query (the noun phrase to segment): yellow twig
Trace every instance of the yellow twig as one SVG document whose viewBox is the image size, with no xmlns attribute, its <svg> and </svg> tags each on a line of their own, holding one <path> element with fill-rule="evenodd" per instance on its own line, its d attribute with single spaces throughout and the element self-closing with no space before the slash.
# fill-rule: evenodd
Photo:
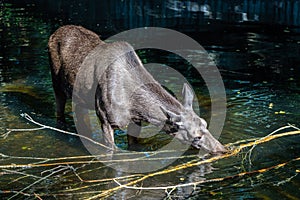
<svg viewBox="0 0 300 200">
<path fill-rule="evenodd" d="M 190 183 L 181 184 L 169 186 L 153 187 L 140 187 L 123 185 L 115 179 L 113 179 L 115 183 L 117 183 L 120 187 L 128 189 L 143 190 L 165 190 L 177 188 L 179 187 L 196 186 L 200 184 L 207 183 L 225 181 L 223 180 L 231 179 L 244 176 L 246 175 L 250 175 L 258 173 L 264 173 L 270 170 L 274 169 L 278 169 L 283 167 L 292 162 L 299 161 L 300 159 L 300 157 L 299 157 L 286 162 L 269 167 L 257 170 L 255 170 L 247 172 L 242 172 L 231 176 L 216 178 L 212 179 L 208 179 Z M 299 173 L 297 172 L 296 172 L 297 174 Z"/>
<path fill-rule="evenodd" d="M 9 158 L 29 160 L 38 160 L 38 162 L 27 164 L 16 164 L 0 165 L 0 168 L 7 173 L 14 173 L 12 170 L 6 170 L 9 169 L 16 168 L 23 169 L 37 167 L 45 167 L 56 166 L 55 168 L 42 172 L 41 175 L 45 173 L 49 174 L 43 177 L 39 177 L 21 172 L 16 172 L 15 173 L 29 177 L 37 178 L 39 179 L 18 192 L 14 191 L 9 192 L 15 194 L 10 199 L 20 194 L 28 196 L 28 195 L 33 196 L 23 192 L 36 184 L 52 176 L 53 175 L 66 170 L 72 170 L 81 182 L 92 183 L 103 183 L 113 181 L 119 186 L 102 191 L 97 191 L 87 192 L 88 193 L 96 194 L 86 199 L 97 199 L 107 197 L 119 190 L 124 188 L 128 189 L 143 190 L 165 190 L 168 198 L 174 190 L 179 187 L 196 186 L 203 183 L 216 182 L 257 173 L 263 173 L 272 169 L 280 168 L 286 166 L 289 162 L 299 161 L 300 157 L 294 159 L 287 162 L 259 170 L 244 172 L 230 176 L 211 179 L 194 182 L 169 186 L 153 187 L 142 187 L 134 186 L 149 178 L 196 166 L 215 162 L 219 160 L 237 155 L 243 150 L 247 148 L 251 148 L 245 155 L 249 157 L 249 162 L 251 165 L 251 157 L 253 149 L 258 145 L 281 137 L 296 135 L 300 134 L 300 129 L 290 124 L 280 128 L 262 138 L 256 138 L 243 140 L 225 145 L 228 149 L 232 149 L 226 154 L 223 154 L 208 158 L 204 160 L 196 159 L 164 170 L 146 174 L 137 174 L 115 178 L 111 178 L 99 180 L 85 180 L 81 178 L 74 167 L 69 165 L 87 164 L 100 163 L 105 162 L 111 164 L 119 162 L 131 162 L 144 159 L 147 160 L 153 159 L 157 160 L 162 158 L 150 158 L 144 154 L 144 152 L 127 153 L 114 154 L 117 155 L 141 155 L 140 157 L 131 159 L 105 160 L 95 160 L 95 158 L 105 157 L 107 155 L 80 156 L 57 158 L 44 158 L 11 156 L 0 153 L 0 156 L 4 159 Z M 85 137 L 77 134 L 61 130 L 35 122 L 29 115 L 25 114 L 22 116 L 36 125 L 40 126 L 40 128 L 30 129 L 8 129 L 8 132 L 2 136 L 7 137 L 11 132 L 22 131 L 34 131 L 44 129 L 49 129 L 71 135 L 82 137 Z M 288 128 L 293 128 L 297 130 L 281 133 L 278 132 Z M 163 150 L 156 152 L 149 152 L 150 155 L 164 154 Z M 71 189 L 70 191 L 78 191 L 89 186 L 83 186 L 85 187 Z M 95 142 L 89 138 L 85 138 L 98 145 L 103 147 L 103 144 Z M 36 198 L 40 199 L 43 194 L 33 194 Z M 177 158 L 198 157 L 193 155 L 191 156 L 183 156 Z M 125 180 L 130 182 L 122 184 L 120 180 L 123 182 Z M 298 169 L 293 177 L 294 177 L 299 173 Z M 80 159 L 89 159 L 92 158 L 92 160 L 77 160 Z M 10 193 L 7 191 L 2 191 L 2 193 Z M 162 159 L 171 158 L 169 157 L 165 157 Z M 61 193 L 57 195 L 65 195 Z M 86 192 L 81 192 L 82 195 Z"/>
<path fill-rule="evenodd" d="M 143 181 L 148 178 L 160 175 L 166 174 L 183 169 L 192 167 L 205 164 L 214 162 L 218 160 L 230 157 L 236 155 L 242 150 L 251 146 L 261 144 L 280 137 L 289 136 L 300 134 L 299 130 L 295 131 L 292 131 L 284 133 L 282 133 L 274 135 L 270 135 L 265 137 L 260 140 L 251 142 L 246 144 L 243 144 L 226 154 L 220 155 L 204 160 L 192 163 L 185 163 L 169 169 L 148 174 L 140 178 L 120 186 L 120 185 L 114 188 L 108 189 L 97 195 L 96 195 L 86 199 L 90 200 L 95 199 L 102 198 L 116 191 L 125 187 L 131 186 Z"/>
</svg>

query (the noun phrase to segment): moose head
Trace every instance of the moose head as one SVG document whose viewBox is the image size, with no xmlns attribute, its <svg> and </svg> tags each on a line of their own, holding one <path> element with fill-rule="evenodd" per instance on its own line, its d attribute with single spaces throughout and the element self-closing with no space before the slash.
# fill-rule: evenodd
<svg viewBox="0 0 300 200">
<path fill-rule="evenodd" d="M 219 141 L 214 138 L 207 128 L 207 122 L 203 119 L 198 116 L 194 111 L 192 106 L 194 95 L 191 88 L 186 84 L 184 84 L 182 92 L 183 98 L 183 107 L 178 114 L 175 113 L 163 107 L 161 109 L 169 121 L 177 126 L 177 131 L 170 134 L 184 143 L 187 143 L 198 149 L 202 148 L 207 151 L 211 153 L 222 153 L 227 152 L 225 148 Z"/>
</svg>

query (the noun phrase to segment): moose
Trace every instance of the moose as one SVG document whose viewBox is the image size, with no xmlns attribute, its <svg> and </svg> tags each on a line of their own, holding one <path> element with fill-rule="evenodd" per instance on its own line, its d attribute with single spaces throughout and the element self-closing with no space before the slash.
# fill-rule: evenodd
<svg viewBox="0 0 300 200">
<path fill-rule="evenodd" d="M 202 148 L 211 153 L 225 153 L 226 149 L 219 141 L 214 138 L 208 130 L 206 121 L 198 116 L 193 110 L 192 106 L 194 95 L 192 90 L 188 84 L 184 84 L 182 92 L 183 98 L 183 103 L 181 103 L 157 82 L 145 68 L 131 45 L 126 42 L 121 41 L 109 43 L 103 42 L 97 34 L 80 26 L 68 25 L 61 27 L 51 35 L 48 44 L 50 63 L 53 85 L 56 101 L 56 108 L 57 124 L 65 123 L 64 111 L 67 98 L 74 97 L 74 92 L 76 92 L 78 103 L 82 108 L 87 101 L 93 101 L 93 106 L 100 121 L 103 132 L 103 136 L 105 145 L 114 148 L 114 129 L 123 129 L 128 126 L 128 145 L 129 147 L 135 144 L 141 128 L 141 122 L 147 122 L 156 126 L 162 126 L 164 131 L 178 139 L 184 143 L 187 143 L 198 149 Z"/>
</svg>

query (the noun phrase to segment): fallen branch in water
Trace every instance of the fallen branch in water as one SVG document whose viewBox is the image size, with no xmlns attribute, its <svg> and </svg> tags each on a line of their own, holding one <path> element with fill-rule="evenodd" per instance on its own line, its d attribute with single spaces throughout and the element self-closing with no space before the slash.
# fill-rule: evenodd
<svg viewBox="0 0 300 200">
<path fill-rule="evenodd" d="M 59 172 L 66 171 L 64 170 L 71 168 L 68 166 L 59 166 L 50 171 L 50 173 L 44 177 L 41 178 L 24 188 L 20 191 L 18 191 L 15 195 L 11 196 L 8 200 L 13 199 L 20 194 L 21 194 L 26 190 L 30 188 L 34 185 L 36 185 L 36 184 L 41 182 L 41 181 L 45 180 L 50 177 L 54 175 L 54 174 L 58 174 Z M 49 171 L 48 169 L 47 171 Z M 44 173 L 43 171 L 42 173 Z"/>
<path fill-rule="evenodd" d="M 251 158 L 252 154 L 252 153 L 254 149 L 257 145 L 258 144 L 260 144 L 260 141 L 264 141 L 265 140 L 269 141 L 268 138 L 273 135 L 277 133 L 282 130 L 289 128 L 295 128 L 296 130 L 295 126 L 293 126 L 289 124 L 290 125 L 279 128 L 278 129 L 263 137 L 259 139 L 256 139 L 254 142 L 254 143 L 250 149 L 246 154 L 242 161 L 244 164 L 244 162 L 248 156 L 248 161 L 251 166 L 252 164 Z"/>
<path fill-rule="evenodd" d="M 176 166 L 172 168 L 148 174 L 140 178 L 130 182 L 102 192 L 102 193 L 91 197 L 86 199 L 92 200 L 91 199 L 103 198 L 112 193 L 120 189 L 131 186 L 143 181 L 148 178 L 164 174 L 166 174 L 183 169 L 214 162 L 225 158 L 231 157 L 236 155 L 244 149 L 250 147 L 270 141 L 274 139 L 286 136 L 296 135 L 300 134 L 300 133 L 299 129 L 298 131 L 292 131 L 278 134 L 274 135 L 270 135 L 258 140 L 245 144 L 241 144 L 241 145 L 230 152 L 226 154 L 220 155 L 215 156 L 208 159 L 195 162 L 191 163 L 186 163 L 179 165 Z M 277 166 L 285 165 L 287 164 L 280 164 Z M 300 158 L 296 158 L 295 160 L 300 160 Z M 220 179 L 216 179 L 221 181 L 222 179 L 221 177 Z M 190 183 L 191 186 L 195 183 Z M 171 186 L 172 189 L 175 186 Z M 166 189 L 170 189 L 169 187 Z M 263 171 L 264 169 L 260 170 Z M 201 182 L 197 183 L 200 184 Z M 247 172 L 244 173 L 247 174 Z M 251 173 L 253 172 L 248 172 Z M 235 175 L 238 176 L 240 175 Z"/>
<path fill-rule="evenodd" d="M 216 178 L 203 180 L 195 182 L 182 184 L 175 185 L 171 186 L 151 187 L 144 187 L 128 186 L 128 184 L 126 184 L 124 185 L 117 181 L 117 179 L 113 179 L 113 181 L 123 188 L 139 190 L 165 190 L 167 194 L 169 189 L 173 190 L 175 188 L 182 187 L 193 186 L 194 188 L 199 185 L 205 183 L 218 182 L 223 181 L 229 179 L 233 179 L 238 177 L 242 177 L 248 175 L 250 175 L 258 173 L 264 173 L 273 169 L 278 169 L 283 167 L 293 162 L 298 161 L 300 160 L 300 157 L 298 157 L 287 162 L 281 163 L 277 165 L 261 169 L 257 170 L 250 171 L 248 172 L 244 172 L 229 176 L 225 177 Z M 296 171 L 297 174 L 300 172 Z"/>
<path fill-rule="evenodd" d="M 81 169 L 88 164 L 94 164 L 106 162 L 107 165 L 119 162 L 134 162 L 137 160 L 161 159 L 162 158 L 150 158 L 143 152 L 132 152 L 127 155 L 141 155 L 141 157 L 133 159 L 101 161 L 95 159 L 103 157 L 107 155 L 100 155 L 78 156 L 55 158 L 51 158 L 23 157 L 0 154 L 0 158 L 4 159 L 29 160 L 33 161 L 32 163 L 24 164 L 12 164 L 0 165 L 0 169 L 3 171 L 1 175 L 13 173 L 36 179 L 38 179 L 32 183 L 19 191 L 2 191 L 2 193 L 14 193 L 13 197 L 18 195 L 31 196 L 36 198 L 40 198 L 44 196 L 49 196 L 46 194 L 31 194 L 25 193 L 25 191 L 44 180 L 49 179 L 53 175 L 63 171 L 71 171 L 78 179 L 82 183 L 99 183 L 108 184 L 112 182 L 116 183 L 118 186 L 105 190 L 83 192 L 75 192 L 92 186 L 82 186 L 64 190 L 61 193 L 51 194 L 59 196 L 78 194 L 94 194 L 93 196 L 85 197 L 85 199 L 96 199 L 109 197 L 117 191 L 122 189 L 145 190 L 164 190 L 169 198 L 173 191 L 180 187 L 184 187 L 193 186 L 195 190 L 197 185 L 207 183 L 218 182 L 249 175 L 263 173 L 275 169 L 281 168 L 292 162 L 300 161 L 300 157 L 296 158 L 284 163 L 279 164 L 269 167 L 257 170 L 243 172 L 228 176 L 175 185 L 152 187 L 135 186 L 142 183 L 145 180 L 156 176 L 163 175 L 189 168 L 205 164 L 209 164 L 219 160 L 237 155 L 244 149 L 250 148 L 243 160 L 244 161 L 248 158 L 249 164 L 252 164 L 251 159 L 252 151 L 259 145 L 278 138 L 300 134 L 300 129 L 290 124 L 280 128 L 262 138 L 255 138 L 239 141 L 225 145 L 228 148 L 232 150 L 226 154 L 218 155 L 203 160 L 197 156 L 199 155 L 193 155 L 178 157 L 178 159 L 187 158 L 193 158 L 193 160 L 159 171 L 153 173 L 143 174 L 128 175 L 115 178 L 108 178 L 96 180 L 87 180 L 81 177 L 81 174 L 93 170 L 91 169 L 81 172 L 76 172 L 80 167 L 74 168 L 73 166 L 81 165 Z M 36 125 L 40 126 L 39 128 L 27 129 L 7 129 L 8 132 L 2 135 L 5 139 L 11 132 L 34 131 L 45 129 L 49 129 L 74 136 L 84 137 L 77 134 L 44 125 L 35 121 L 28 115 L 25 114 L 22 116 L 27 120 Z M 51 173 L 46 176 L 38 176 L 11 170 L 14 169 L 19 169 L 26 170 L 34 168 L 44 168 L 47 167 L 55 167 L 51 170 L 56 173 Z M 158 151 L 146 153 L 153 155 L 161 154 L 172 151 Z M 277 132 L 292 128 L 297 130 L 280 133 Z M 103 146 L 102 144 L 94 141 L 89 138 L 85 138 L 98 145 Z M 290 178 L 290 179 L 297 175 L 300 172 L 296 170 L 296 174 Z M 166 157 L 162 159 L 168 159 L 170 157 Z"/>
<path fill-rule="evenodd" d="M 37 128 L 29 129 L 7 129 L 7 132 L 3 134 L 0 135 L 0 137 L 5 138 L 3 139 L 7 138 L 10 133 L 15 132 L 16 132 L 35 131 L 45 129 L 47 129 L 55 131 L 66 134 L 83 138 L 83 139 L 87 140 L 92 143 L 105 148 L 105 149 L 112 150 L 112 148 L 106 146 L 101 143 L 98 142 L 93 140 L 88 137 L 78 134 L 72 132 L 66 131 L 60 129 L 45 125 L 35 121 L 31 118 L 31 116 L 26 113 L 24 113 L 20 115 L 30 122 L 41 127 Z"/>
</svg>

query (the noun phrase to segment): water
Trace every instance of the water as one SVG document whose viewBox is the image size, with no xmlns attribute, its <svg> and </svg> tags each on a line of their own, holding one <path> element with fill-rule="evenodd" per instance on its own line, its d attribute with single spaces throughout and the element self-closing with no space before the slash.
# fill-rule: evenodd
<svg viewBox="0 0 300 200">
<path fill-rule="evenodd" d="M 177 30 L 184 32 L 200 43 L 214 60 L 222 75 L 226 90 L 227 100 L 227 116 L 220 140 L 224 144 L 251 138 L 262 137 L 289 123 L 299 127 L 300 105 L 300 57 L 300 36 L 296 28 L 283 26 L 265 26 L 261 24 L 232 24 L 220 23 L 209 26 L 206 19 L 193 14 L 186 23 L 206 23 L 205 30 L 195 30 L 198 28 L 177 26 Z M 144 11 L 148 9 L 148 15 L 130 18 L 131 14 L 123 13 L 124 19 L 119 17 L 117 12 L 110 16 L 99 6 L 100 14 L 87 11 L 94 9 L 83 3 L 71 2 L 69 7 L 58 1 L 50 5 L 44 2 L 47 7 L 42 9 L 40 2 L 31 3 L 14 1 L 16 3 L 1 3 L 1 16 L 0 95 L 0 130 L 3 134 L 7 128 L 30 128 L 35 127 L 19 115 L 27 112 L 38 122 L 55 127 L 55 106 L 47 54 L 47 41 L 50 34 L 63 24 L 81 24 L 101 35 L 104 39 L 120 31 L 146 24 L 176 28 L 176 24 L 185 22 L 176 14 L 160 22 L 154 15 L 157 11 L 156 3 L 148 3 L 144 5 Z M 288 162 L 285 166 L 272 169 L 266 172 L 230 178 L 219 182 L 204 183 L 198 186 L 193 193 L 193 187 L 179 188 L 170 195 L 175 199 L 182 197 L 193 199 L 280 199 L 300 199 L 299 187 L 300 183 L 299 172 L 299 161 L 291 161 L 299 156 L 299 135 L 281 138 L 258 146 L 252 151 L 251 166 L 248 160 L 243 160 L 247 150 L 236 156 L 220 160 L 209 165 L 201 165 L 143 180 L 143 187 L 172 185 L 222 177 L 229 177 L 242 172 L 262 169 Z M 59 165 L 47 167 L 39 167 L 31 169 L 13 169 L 0 171 L 0 196 L 6 199 L 16 194 L 9 191 L 19 191 L 24 189 L 23 194 L 17 194 L 16 199 L 34 199 L 34 193 L 44 198 L 54 199 L 85 198 L 98 194 L 101 190 L 113 188 L 117 186 L 113 181 L 85 182 L 80 180 L 76 174 L 85 180 L 96 180 L 127 175 L 104 166 L 100 163 L 86 165 L 78 164 L 70 165 L 77 168 L 76 173 L 69 169 L 58 168 L 51 171 L 45 171 Z M 0 153 L 17 157 L 1 158 L 0 165 L 11 164 L 24 164 L 35 161 L 19 157 L 43 157 L 51 158 L 90 155 L 78 138 L 47 130 L 12 133 L 5 139 L 0 139 Z M 166 53 L 145 50 L 138 53 L 144 62 L 162 62 L 182 72 L 192 85 L 199 100 L 202 117 L 209 120 L 211 104 L 206 86 L 192 71 L 184 68 L 189 65 L 178 57 Z M 110 199 L 164 199 L 166 195 L 163 190 L 148 190 L 142 191 L 122 189 L 111 193 Z M 143 142 L 146 148 L 154 149 L 169 141 L 168 136 L 157 136 Z M 126 8 L 117 2 L 103 5 L 109 10 L 128 9 L 132 12 L 139 11 L 139 6 L 132 7 L 126 0 Z M 123 132 L 117 132 L 117 146 L 126 148 L 126 138 Z M 69 130 L 73 131 L 71 105 L 67 106 L 67 120 L 70 125 Z M 191 161 L 190 157 L 177 160 L 173 165 Z M 190 150 L 184 155 L 195 155 L 198 151 Z M 77 13 L 84 12 L 90 14 L 83 17 Z M 180 85 L 174 86 L 170 83 L 169 87 L 180 89 Z M 52 175 L 42 180 L 40 178 L 48 175 Z M 42 181 L 32 185 L 37 179 Z"/>
</svg>

